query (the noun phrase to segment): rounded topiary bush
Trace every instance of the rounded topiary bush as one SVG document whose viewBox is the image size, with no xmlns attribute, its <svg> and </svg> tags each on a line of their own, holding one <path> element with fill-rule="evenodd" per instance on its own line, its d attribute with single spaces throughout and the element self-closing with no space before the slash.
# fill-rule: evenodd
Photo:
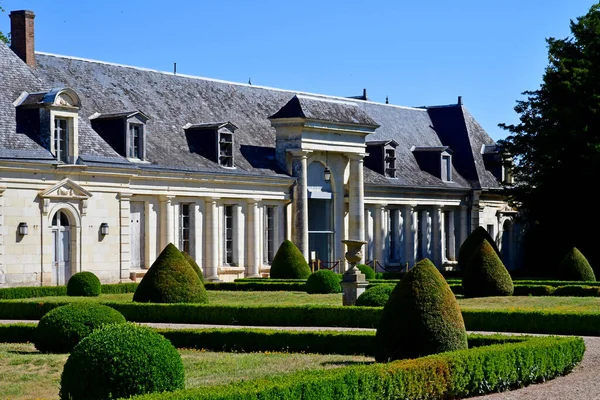
<svg viewBox="0 0 600 400">
<path fill-rule="evenodd" d="M 182 254 L 186 260 L 194 270 L 199 277 L 203 284 L 205 282 L 204 280 L 203 273 L 201 269 L 192 256 L 187 253 L 188 252 L 182 251 Z"/>
<path fill-rule="evenodd" d="M 586 257 L 574 246 L 565 256 L 558 267 L 558 277 L 560 280 L 571 281 L 596 281 L 595 274 Z"/>
<path fill-rule="evenodd" d="M 489 243 L 495 251 L 499 258 L 501 257 L 500 252 L 495 242 L 485 228 L 481 226 L 479 226 L 469 234 L 465 240 L 460 247 L 458 257 L 458 265 L 461 270 L 466 269 L 468 262 L 480 243 L 484 240 L 488 241 Z"/>
<path fill-rule="evenodd" d="M 336 273 L 331 270 L 323 269 L 311 274 L 308 278 L 305 287 L 307 293 L 312 294 L 320 294 L 339 293 L 341 292 L 340 277 Z"/>
<path fill-rule="evenodd" d="M 101 327 L 106 324 L 125 323 L 126 321 L 123 315 L 116 310 L 108 306 L 94 303 L 78 302 L 57 307 L 42 316 L 34 332 L 34 346 L 40 351 L 46 353 L 68 353 L 85 337 L 92 333 L 93 330 Z"/>
<path fill-rule="evenodd" d="M 467 348 L 467 336 L 463 318 L 458 303 L 447 282 L 430 260 L 426 258 L 418 262 L 402 279 L 395 287 L 383 309 L 376 333 L 376 351 L 375 358 L 377 362 L 386 362 L 398 359 L 414 358 L 442 352 L 458 350 Z"/>
<path fill-rule="evenodd" d="M 358 268 L 365 277 L 366 280 L 370 280 L 375 279 L 375 272 L 369 265 L 363 264 L 356 264 L 356 268 Z"/>
<path fill-rule="evenodd" d="M 513 294 L 514 288 L 513 282 L 509 273 L 495 251 L 489 243 L 483 240 L 475 250 L 464 271 L 462 281 L 463 293 L 465 297 L 509 296 Z"/>
<path fill-rule="evenodd" d="M 133 302 L 172 303 L 207 303 L 208 299 L 204 285 L 195 271 L 178 249 L 170 242 L 163 250 L 159 256 L 151 266 L 142 279 L 137 287 L 133 297 Z"/>
<path fill-rule="evenodd" d="M 184 373 L 183 364 L 179 353 L 169 340 L 150 328 L 129 323 L 124 324 L 110 325 L 95 331 L 83 340 L 75 347 L 65 363 L 61 378 L 60 398 L 64 400 L 99 400 L 123 398 L 146 393 L 172 391 L 184 388 Z"/>
<path fill-rule="evenodd" d="M 312 274 L 309 266 L 303 255 L 294 243 L 289 240 L 284 240 L 275 255 L 271 264 L 270 273 L 270 278 L 279 279 L 306 279 Z"/>
<path fill-rule="evenodd" d="M 355 305 L 358 306 L 381 307 L 385 306 L 395 286 L 388 284 L 380 284 L 367 289 L 357 299 Z"/>
<path fill-rule="evenodd" d="M 91 272 L 87 271 L 84 271 L 73 274 L 67 283 L 67 296 L 99 296 L 101 292 L 101 285 L 100 281 L 96 275 Z"/>
</svg>

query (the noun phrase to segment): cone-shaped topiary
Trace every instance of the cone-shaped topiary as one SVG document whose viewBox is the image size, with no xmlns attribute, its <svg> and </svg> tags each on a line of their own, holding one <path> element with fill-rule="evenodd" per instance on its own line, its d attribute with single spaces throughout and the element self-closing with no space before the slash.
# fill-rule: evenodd
<svg viewBox="0 0 600 400">
<path fill-rule="evenodd" d="M 442 352 L 458 350 L 467 348 L 467 336 L 463 318 L 456 299 L 445 279 L 429 259 L 425 258 L 419 261 L 402 279 L 394 289 L 382 312 L 376 334 L 376 341 L 377 345 L 375 358 L 377 362 L 386 362 L 398 359 L 414 358 Z"/>
<path fill-rule="evenodd" d="M 479 246 L 476 248 L 463 273 L 462 284 L 464 297 L 509 296 L 513 294 L 514 288 L 512 278 L 497 254 L 488 241 L 485 240 L 480 242 Z"/>
<path fill-rule="evenodd" d="M 331 270 L 323 269 L 311 274 L 308 278 L 305 287 L 307 293 L 312 294 L 320 294 L 339 293 L 341 292 L 340 277 L 336 273 Z"/>
<path fill-rule="evenodd" d="M 184 369 L 180 354 L 170 341 L 149 327 L 139 326 L 132 323 L 109 325 L 93 332 L 75 347 L 65 363 L 61 377 L 60 400 L 98 400 L 127 398 L 140 394 L 173 391 L 184 388 Z"/>
<path fill-rule="evenodd" d="M 561 262 L 558 269 L 558 276 L 560 280 L 573 281 L 596 281 L 595 274 L 586 257 L 574 246 L 565 256 Z"/>
<path fill-rule="evenodd" d="M 367 289 L 357 298 L 355 305 L 358 306 L 381 307 L 385 306 L 391 294 L 395 287 L 395 285 L 387 284 L 380 284 Z"/>
<path fill-rule="evenodd" d="M 284 240 L 280 246 L 271 264 L 270 273 L 270 278 L 277 279 L 307 279 L 311 273 L 310 268 L 303 255 L 294 243 L 289 240 Z"/>
<path fill-rule="evenodd" d="M 202 282 L 203 283 L 204 283 L 204 279 L 202 270 L 191 255 L 184 251 L 181 252 L 181 253 L 192 267 Z"/>
<path fill-rule="evenodd" d="M 67 296 L 99 296 L 101 292 L 101 285 L 100 281 L 96 275 L 91 272 L 87 271 L 83 271 L 72 275 L 67 283 Z"/>
<path fill-rule="evenodd" d="M 375 279 L 375 272 L 369 265 L 365 264 L 356 264 L 356 268 L 358 268 L 365 277 L 366 280 L 370 280 Z"/>
<path fill-rule="evenodd" d="M 106 324 L 121 323 L 125 323 L 126 319 L 120 312 L 108 306 L 95 303 L 81 302 L 76 302 L 54 308 L 43 316 L 36 327 L 34 334 L 34 344 L 37 350 L 44 353 L 68 353 L 85 337 L 92 333 L 92 331 L 101 327 Z"/>
<path fill-rule="evenodd" d="M 133 302 L 172 303 L 206 303 L 208 300 L 205 287 L 196 273 L 178 249 L 170 242 L 164 249 L 143 277 L 136 290 L 133 297 Z"/>
<path fill-rule="evenodd" d="M 487 240 L 495 251 L 499 257 L 501 257 L 500 252 L 496 244 L 493 239 L 484 227 L 479 226 L 469 234 L 465 240 L 460 247 L 458 257 L 458 265 L 461 270 L 465 270 L 469 261 L 475 250 L 483 240 Z"/>
</svg>

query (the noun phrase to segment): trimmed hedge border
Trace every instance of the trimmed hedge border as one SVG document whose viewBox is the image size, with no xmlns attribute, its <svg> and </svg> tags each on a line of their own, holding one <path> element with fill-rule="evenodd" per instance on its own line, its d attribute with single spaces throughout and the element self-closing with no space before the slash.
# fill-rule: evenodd
<svg viewBox="0 0 600 400">
<path fill-rule="evenodd" d="M 585 349 L 584 339 L 577 337 L 524 337 L 519 342 L 493 345 L 433 355 L 412 360 L 401 360 L 390 363 L 376 363 L 368 365 L 344 367 L 317 371 L 303 371 L 287 375 L 259 379 L 226 385 L 188 389 L 167 393 L 150 394 L 132 397 L 136 400 L 178 400 L 285 399 L 314 399 L 333 400 L 390 398 L 390 393 L 395 398 L 425 399 L 458 398 L 508 390 L 547 380 L 568 373 L 582 360 Z"/>
<path fill-rule="evenodd" d="M 67 288 L 64 284 L 63 286 L 46 286 L 24 287 L 0 288 L 0 300 L 33 298 L 38 297 L 63 296 L 67 296 Z M 105 284 L 101 285 L 101 294 L 113 294 L 134 293 L 138 283 L 120 283 L 116 284 Z"/>
</svg>

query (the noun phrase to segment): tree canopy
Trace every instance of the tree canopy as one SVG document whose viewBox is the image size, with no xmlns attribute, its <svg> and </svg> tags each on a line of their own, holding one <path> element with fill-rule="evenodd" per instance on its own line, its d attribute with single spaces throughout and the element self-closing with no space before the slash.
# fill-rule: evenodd
<svg viewBox="0 0 600 400">
<path fill-rule="evenodd" d="M 570 21 L 570 36 L 562 39 L 547 37 L 548 61 L 539 89 L 522 92 L 526 99 L 518 101 L 514 109 L 519 115 L 520 123 L 512 125 L 502 124 L 498 125 L 511 133 L 499 143 L 505 156 L 510 157 L 513 162 L 512 172 L 515 183 L 505 187 L 511 202 L 519 208 L 526 227 L 525 242 L 525 266 L 533 262 L 539 267 L 557 266 L 566 250 L 576 245 L 589 255 L 591 266 L 600 261 L 600 247 L 595 245 L 595 239 L 586 232 L 600 221 L 600 215 L 592 209 L 587 210 L 590 199 L 589 192 L 600 174 L 600 3 L 596 3 L 589 10 L 587 14 Z"/>
<path fill-rule="evenodd" d="M 9 41 L 8 37 L 6 35 L 5 36 L 1 30 L 0 32 L 0 41 L 3 41 L 4 43 L 8 43 Z M 0 2 L 0 12 L 4 12 L 5 11 L 1 5 L 1 0 Z"/>
</svg>

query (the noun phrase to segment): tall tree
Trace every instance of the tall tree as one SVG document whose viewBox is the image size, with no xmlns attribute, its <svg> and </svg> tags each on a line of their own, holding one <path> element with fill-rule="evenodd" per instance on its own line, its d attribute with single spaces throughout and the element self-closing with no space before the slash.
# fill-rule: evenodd
<svg viewBox="0 0 600 400">
<path fill-rule="evenodd" d="M 6 43 L 10 42 L 9 41 L 8 37 L 6 35 L 5 36 L 1 30 L 0 32 L 0 41 L 2 41 Z M 4 12 L 5 11 L 1 5 L 1 0 L 0 1 L 0 12 Z"/>
<path fill-rule="evenodd" d="M 596 3 L 589 10 L 587 14 L 570 21 L 570 36 L 563 39 L 547 38 L 548 61 L 539 90 L 522 92 L 526 99 L 518 101 L 514 109 L 520 116 L 520 123 L 515 125 L 498 124 L 511 133 L 499 142 L 505 153 L 513 159 L 513 173 L 515 184 L 506 187 L 511 200 L 519 207 L 526 226 L 526 265 L 544 268 L 556 266 L 571 247 L 578 247 L 596 270 L 600 270 L 600 248 L 595 234 L 590 234 L 600 223 L 600 213 L 596 210 L 594 198 L 590 194 L 600 178 L 600 3 Z"/>
</svg>

